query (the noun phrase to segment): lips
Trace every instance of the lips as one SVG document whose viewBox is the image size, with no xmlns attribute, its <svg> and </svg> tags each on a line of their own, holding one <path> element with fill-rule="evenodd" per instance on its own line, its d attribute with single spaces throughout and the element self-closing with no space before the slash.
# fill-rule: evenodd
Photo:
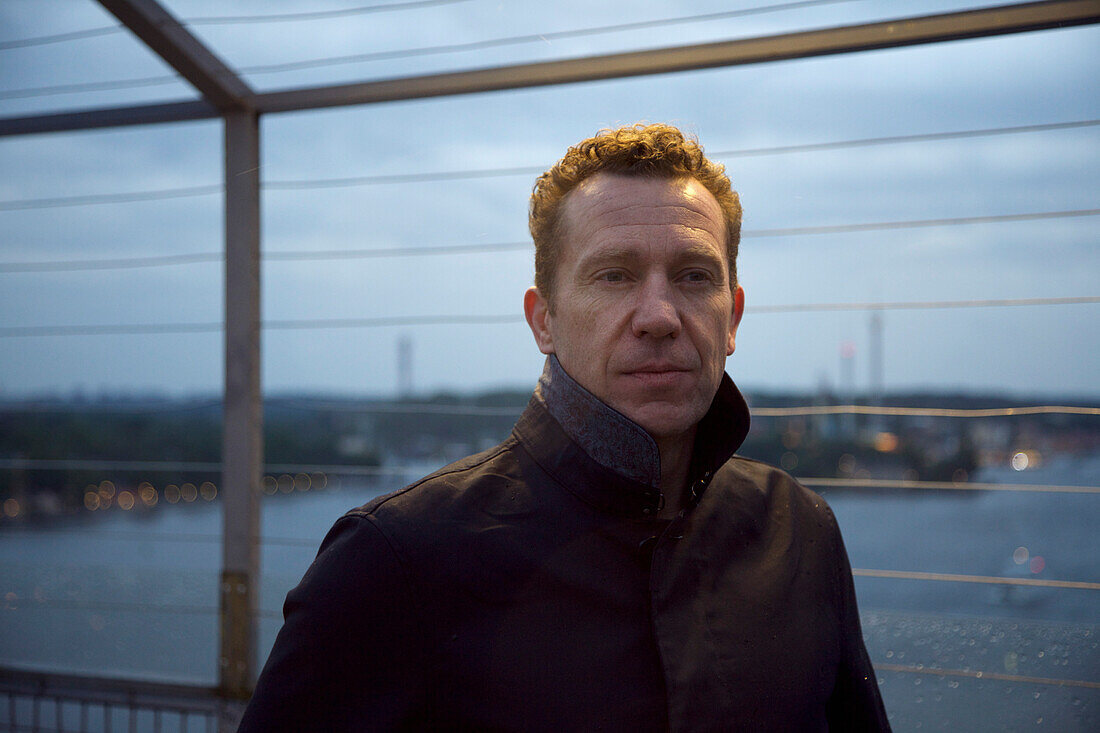
<svg viewBox="0 0 1100 733">
<path fill-rule="evenodd" d="M 670 389 L 678 389 L 684 386 L 685 381 L 691 377 L 691 370 L 675 364 L 648 364 L 643 366 L 634 368 L 623 373 L 627 379 L 648 391 Z"/>
<path fill-rule="evenodd" d="M 622 372 L 629 375 L 644 374 L 659 374 L 692 371 L 691 367 L 673 363 L 648 363 L 635 367 L 624 370 Z"/>
</svg>

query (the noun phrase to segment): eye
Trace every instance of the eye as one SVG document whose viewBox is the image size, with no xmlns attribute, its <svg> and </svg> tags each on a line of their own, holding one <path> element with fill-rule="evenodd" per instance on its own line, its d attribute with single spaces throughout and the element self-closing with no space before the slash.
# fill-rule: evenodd
<svg viewBox="0 0 1100 733">
<path fill-rule="evenodd" d="M 598 279 L 605 282 L 614 283 L 620 283 L 625 281 L 625 274 L 619 270 L 608 270 L 598 274 Z"/>
<path fill-rule="evenodd" d="M 683 274 L 683 279 L 690 283 L 705 283 L 709 282 L 713 279 L 710 273 L 704 270 L 690 270 Z"/>
</svg>

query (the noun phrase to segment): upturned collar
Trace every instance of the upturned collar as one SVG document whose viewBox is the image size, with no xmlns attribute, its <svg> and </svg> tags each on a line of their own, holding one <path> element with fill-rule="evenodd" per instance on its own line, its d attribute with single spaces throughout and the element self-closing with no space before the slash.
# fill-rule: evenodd
<svg viewBox="0 0 1100 733">
<path fill-rule="evenodd" d="M 581 498 L 605 510 L 654 515 L 665 501 L 659 489 L 661 467 L 659 450 L 655 441 L 643 428 L 596 397 L 567 374 L 554 355 L 550 355 L 529 406 L 516 427 L 516 434 L 539 464 Z M 731 457 L 743 441 L 748 432 L 749 416 L 746 403 L 728 375 L 724 375 L 707 414 L 698 425 L 689 476 L 689 494 L 685 497 L 689 506 L 698 501 L 715 471 Z"/>
<path fill-rule="evenodd" d="M 562 427 L 570 438 L 580 445 L 588 455 L 602 465 L 628 478 L 654 488 L 659 486 L 661 465 L 659 449 L 653 438 L 641 427 L 596 397 L 567 374 L 555 355 L 549 355 L 534 396 L 541 400 L 550 414 Z"/>
</svg>

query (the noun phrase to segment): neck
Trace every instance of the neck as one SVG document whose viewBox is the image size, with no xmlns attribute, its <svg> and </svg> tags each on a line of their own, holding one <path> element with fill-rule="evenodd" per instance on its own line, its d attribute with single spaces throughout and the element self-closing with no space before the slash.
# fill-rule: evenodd
<svg viewBox="0 0 1100 733">
<path fill-rule="evenodd" d="M 684 434 L 671 438 L 662 438 L 656 440 L 660 454 L 660 482 L 659 487 L 664 497 L 665 504 L 659 515 L 663 517 L 673 517 L 682 509 L 684 490 L 688 481 L 694 442 L 695 427 Z"/>
</svg>

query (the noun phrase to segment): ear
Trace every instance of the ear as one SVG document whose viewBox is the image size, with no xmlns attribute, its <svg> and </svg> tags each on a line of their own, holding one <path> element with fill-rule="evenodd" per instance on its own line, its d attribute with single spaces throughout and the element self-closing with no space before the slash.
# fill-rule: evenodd
<svg viewBox="0 0 1100 733">
<path fill-rule="evenodd" d="M 728 356 L 733 354 L 735 349 L 735 340 L 736 332 L 744 312 L 745 293 L 742 286 L 738 284 L 735 289 L 733 295 L 733 306 L 732 310 L 729 335 L 726 354 Z"/>
<path fill-rule="evenodd" d="M 548 355 L 556 352 L 555 351 L 551 329 L 551 317 L 549 304 L 537 288 L 532 286 L 524 294 L 524 310 L 525 316 L 540 351 Z"/>
</svg>

